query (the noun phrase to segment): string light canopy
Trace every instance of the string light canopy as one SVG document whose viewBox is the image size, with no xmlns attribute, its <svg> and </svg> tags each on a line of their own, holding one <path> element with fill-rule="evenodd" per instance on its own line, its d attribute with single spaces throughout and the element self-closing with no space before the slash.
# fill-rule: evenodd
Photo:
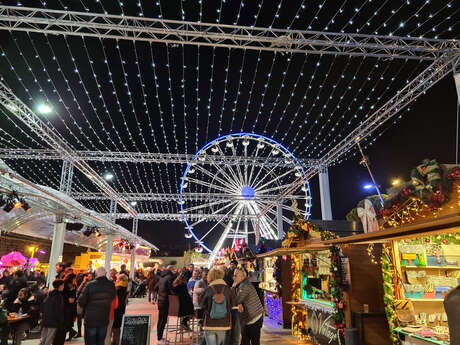
<svg viewBox="0 0 460 345">
<path fill-rule="evenodd" d="M 206 200 L 206 185 L 200 185 L 180 199 L 181 178 L 191 157 L 205 144 L 221 136 L 243 132 L 261 135 L 279 142 L 297 158 L 309 178 L 323 162 L 325 166 L 340 163 L 356 154 L 353 144 L 340 151 L 332 151 L 359 126 L 375 117 L 376 112 L 419 76 L 425 77 L 415 91 L 421 93 L 448 73 L 444 72 L 429 78 L 430 68 L 442 54 L 458 54 L 458 19 L 459 6 L 453 1 L 360 1 L 348 2 L 295 0 L 291 1 L 266 0 L 229 2 L 224 0 L 167 2 L 163 0 L 130 2 L 99 0 L 91 2 L 85 1 L 55 0 L 37 2 L 37 11 L 25 8 L 21 2 L 5 0 L 0 8 L 0 28 L 7 28 L 2 20 L 9 6 L 31 12 L 28 22 L 18 14 L 7 18 L 17 21 L 16 29 L 1 30 L 0 63 L 8 67 L 0 72 L 1 81 L 50 128 L 82 156 L 94 158 L 85 162 L 104 179 L 123 200 L 129 200 L 137 213 L 147 219 L 178 218 L 184 200 L 193 206 Z M 227 25 L 241 35 L 259 29 L 278 38 L 254 50 L 254 41 L 247 39 L 249 49 L 215 36 L 215 45 L 193 45 L 193 40 L 166 43 L 167 39 L 142 40 L 136 34 L 128 37 L 93 34 L 81 29 L 78 34 L 51 35 L 41 31 L 40 20 L 61 16 L 61 11 L 83 12 L 61 18 L 77 25 L 100 24 L 105 20 L 121 29 L 138 20 L 179 21 L 161 23 L 171 26 L 184 21 L 216 26 Z M 32 131 L 19 117 L 15 103 L 0 106 L 0 115 L 4 120 L 0 130 L 0 156 L 15 170 L 39 184 L 59 189 L 62 156 L 51 157 L 42 150 L 51 150 L 42 134 Z M 112 214 L 110 200 L 82 171 L 75 171 L 71 191 L 87 207 L 103 214 Z M 409 111 L 412 98 L 394 100 L 400 103 L 385 120 L 362 137 L 362 147 L 366 148 Z M 213 179 L 202 171 L 197 170 L 194 178 L 208 183 Z M 302 44 L 314 38 L 326 48 L 308 45 L 309 54 Z M 141 160 L 138 156 L 160 155 L 156 161 Z M 400 51 L 389 50 L 388 45 L 401 44 Z M 184 37 L 179 28 L 173 27 L 176 37 Z M 234 167 L 259 163 L 236 162 Z M 15 150 L 28 150 L 28 157 Z M 194 219 L 207 214 L 189 214 Z M 120 212 L 117 217 L 132 216 Z M 366 51 L 359 50 L 357 46 L 366 46 Z M 386 49 L 374 50 L 376 45 Z M 283 157 L 276 158 L 281 165 Z"/>
</svg>

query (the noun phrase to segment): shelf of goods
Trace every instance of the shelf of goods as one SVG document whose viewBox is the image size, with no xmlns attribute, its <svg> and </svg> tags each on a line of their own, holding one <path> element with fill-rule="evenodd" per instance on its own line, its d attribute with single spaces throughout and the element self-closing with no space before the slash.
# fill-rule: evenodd
<svg viewBox="0 0 460 345">
<path fill-rule="evenodd" d="M 460 234 L 442 234 L 402 240 L 393 241 L 393 252 L 397 276 L 401 279 L 401 283 L 395 292 L 396 302 L 396 315 L 412 315 L 410 324 L 415 325 L 421 329 L 410 332 L 404 331 L 405 328 L 396 328 L 397 333 L 404 334 L 416 339 L 418 343 L 422 344 L 426 343 L 445 344 L 449 337 L 447 318 L 443 304 L 444 298 L 449 291 L 460 284 Z M 400 311 L 401 304 L 407 311 Z"/>
</svg>

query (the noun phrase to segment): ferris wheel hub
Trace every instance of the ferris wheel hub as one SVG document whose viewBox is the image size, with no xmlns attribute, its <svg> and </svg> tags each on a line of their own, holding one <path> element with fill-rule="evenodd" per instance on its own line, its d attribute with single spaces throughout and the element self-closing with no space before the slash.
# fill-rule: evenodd
<svg viewBox="0 0 460 345">
<path fill-rule="evenodd" d="M 255 191 L 253 187 L 246 185 L 241 190 L 241 194 L 245 200 L 251 200 L 253 199 L 255 195 Z"/>
</svg>

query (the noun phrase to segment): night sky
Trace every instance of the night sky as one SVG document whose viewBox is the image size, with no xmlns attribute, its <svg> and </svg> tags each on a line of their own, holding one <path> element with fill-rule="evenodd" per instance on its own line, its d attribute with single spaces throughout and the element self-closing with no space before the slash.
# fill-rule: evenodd
<svg viewBox="0 0 460 345">
<path fill-rule="evenodd" d="M 0 32 L 0 76 L 22 101 L 34 109 L 39 102 L 53 106 L 53 115 L 41 118 L 77 150 L 97 151 L 194 153 L 213 138 L 230 133 L 251 132 L 266 135 L 286 146 L 299 158 L 320 158 L 364 120 L 423 70 L 430 62 L 322 55 L 285 54 L 222 48 L 165 45 L 160 43 L 121 41 L 36 34 Z M 22 2 L 23 6 L 115 14 L 228 24 L 307 30 L 436 38 L 458 38 L 460 29 L 460 5 L 452 1 L 434 1 L 421 4 L 409 1 L 354 1 L 352 5 L 346 2 L 326 1 L 256 1 L 172 1 L 81 1 L 60 0 Z M 372 140 L 362 143 L 378 183 L 385 189 L 393 177 L 408 178 L 411 169 L 424 158 L 433 158 L 442 163 L 455 163 L 456 94 L 452 74 L 448 76 L 374 133 Z M 115 176 L 112 186 L 120 193 L 176 193 L 185 165 L 152 165 L 141 163 L 90 162 L 91 166 L 100 173 L 113 172 Z M 367 195 L 361 186 L 370 179 L 354 147 L 329 169 L 334 219 L 343 219 L 348 211 Z M 46 144 L 15 118 L 8 109 L 0 106 L 0 148 L 48 148 Z M 138 233 L 163 249 L 184 246 L 184 225 L 180 223 L 140 221 Z M 6 160 L 10 166 L 34 182 L 58 188 L 61 162 L 41 160 Z M 178 213 L 178 202 L 141 201 L 135 206 L 140 213 Z M 75 172 L 73 192 L 97 192 L 96 188 L 80 172 Z M 314 177 L 310 183 L 312 198 L 312 219 L 321 218 L 318 181 Z M 80 201 L 86 206 L 99 212 L 108 212 L 109 201 Z M 4 4 L 16 6 L 17 1 L 0 1 Z"/>
</svg>

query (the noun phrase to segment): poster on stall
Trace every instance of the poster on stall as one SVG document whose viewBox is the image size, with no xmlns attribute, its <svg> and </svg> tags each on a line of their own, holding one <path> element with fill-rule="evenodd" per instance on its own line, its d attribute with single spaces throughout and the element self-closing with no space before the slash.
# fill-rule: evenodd
<svg viewBox="0 0 460 345">
<path fill-rule="evenodd" d="M 308 322 L 309 332 L 310 336 L 315 344 L 324 345 L 338 345 L 337 330 L 334 325 L 334 321 L 332 317 L 332 311 L 327 311 L 320 309 L 313 310 L 315 309 L 308 308 Z"/>
</svg>

